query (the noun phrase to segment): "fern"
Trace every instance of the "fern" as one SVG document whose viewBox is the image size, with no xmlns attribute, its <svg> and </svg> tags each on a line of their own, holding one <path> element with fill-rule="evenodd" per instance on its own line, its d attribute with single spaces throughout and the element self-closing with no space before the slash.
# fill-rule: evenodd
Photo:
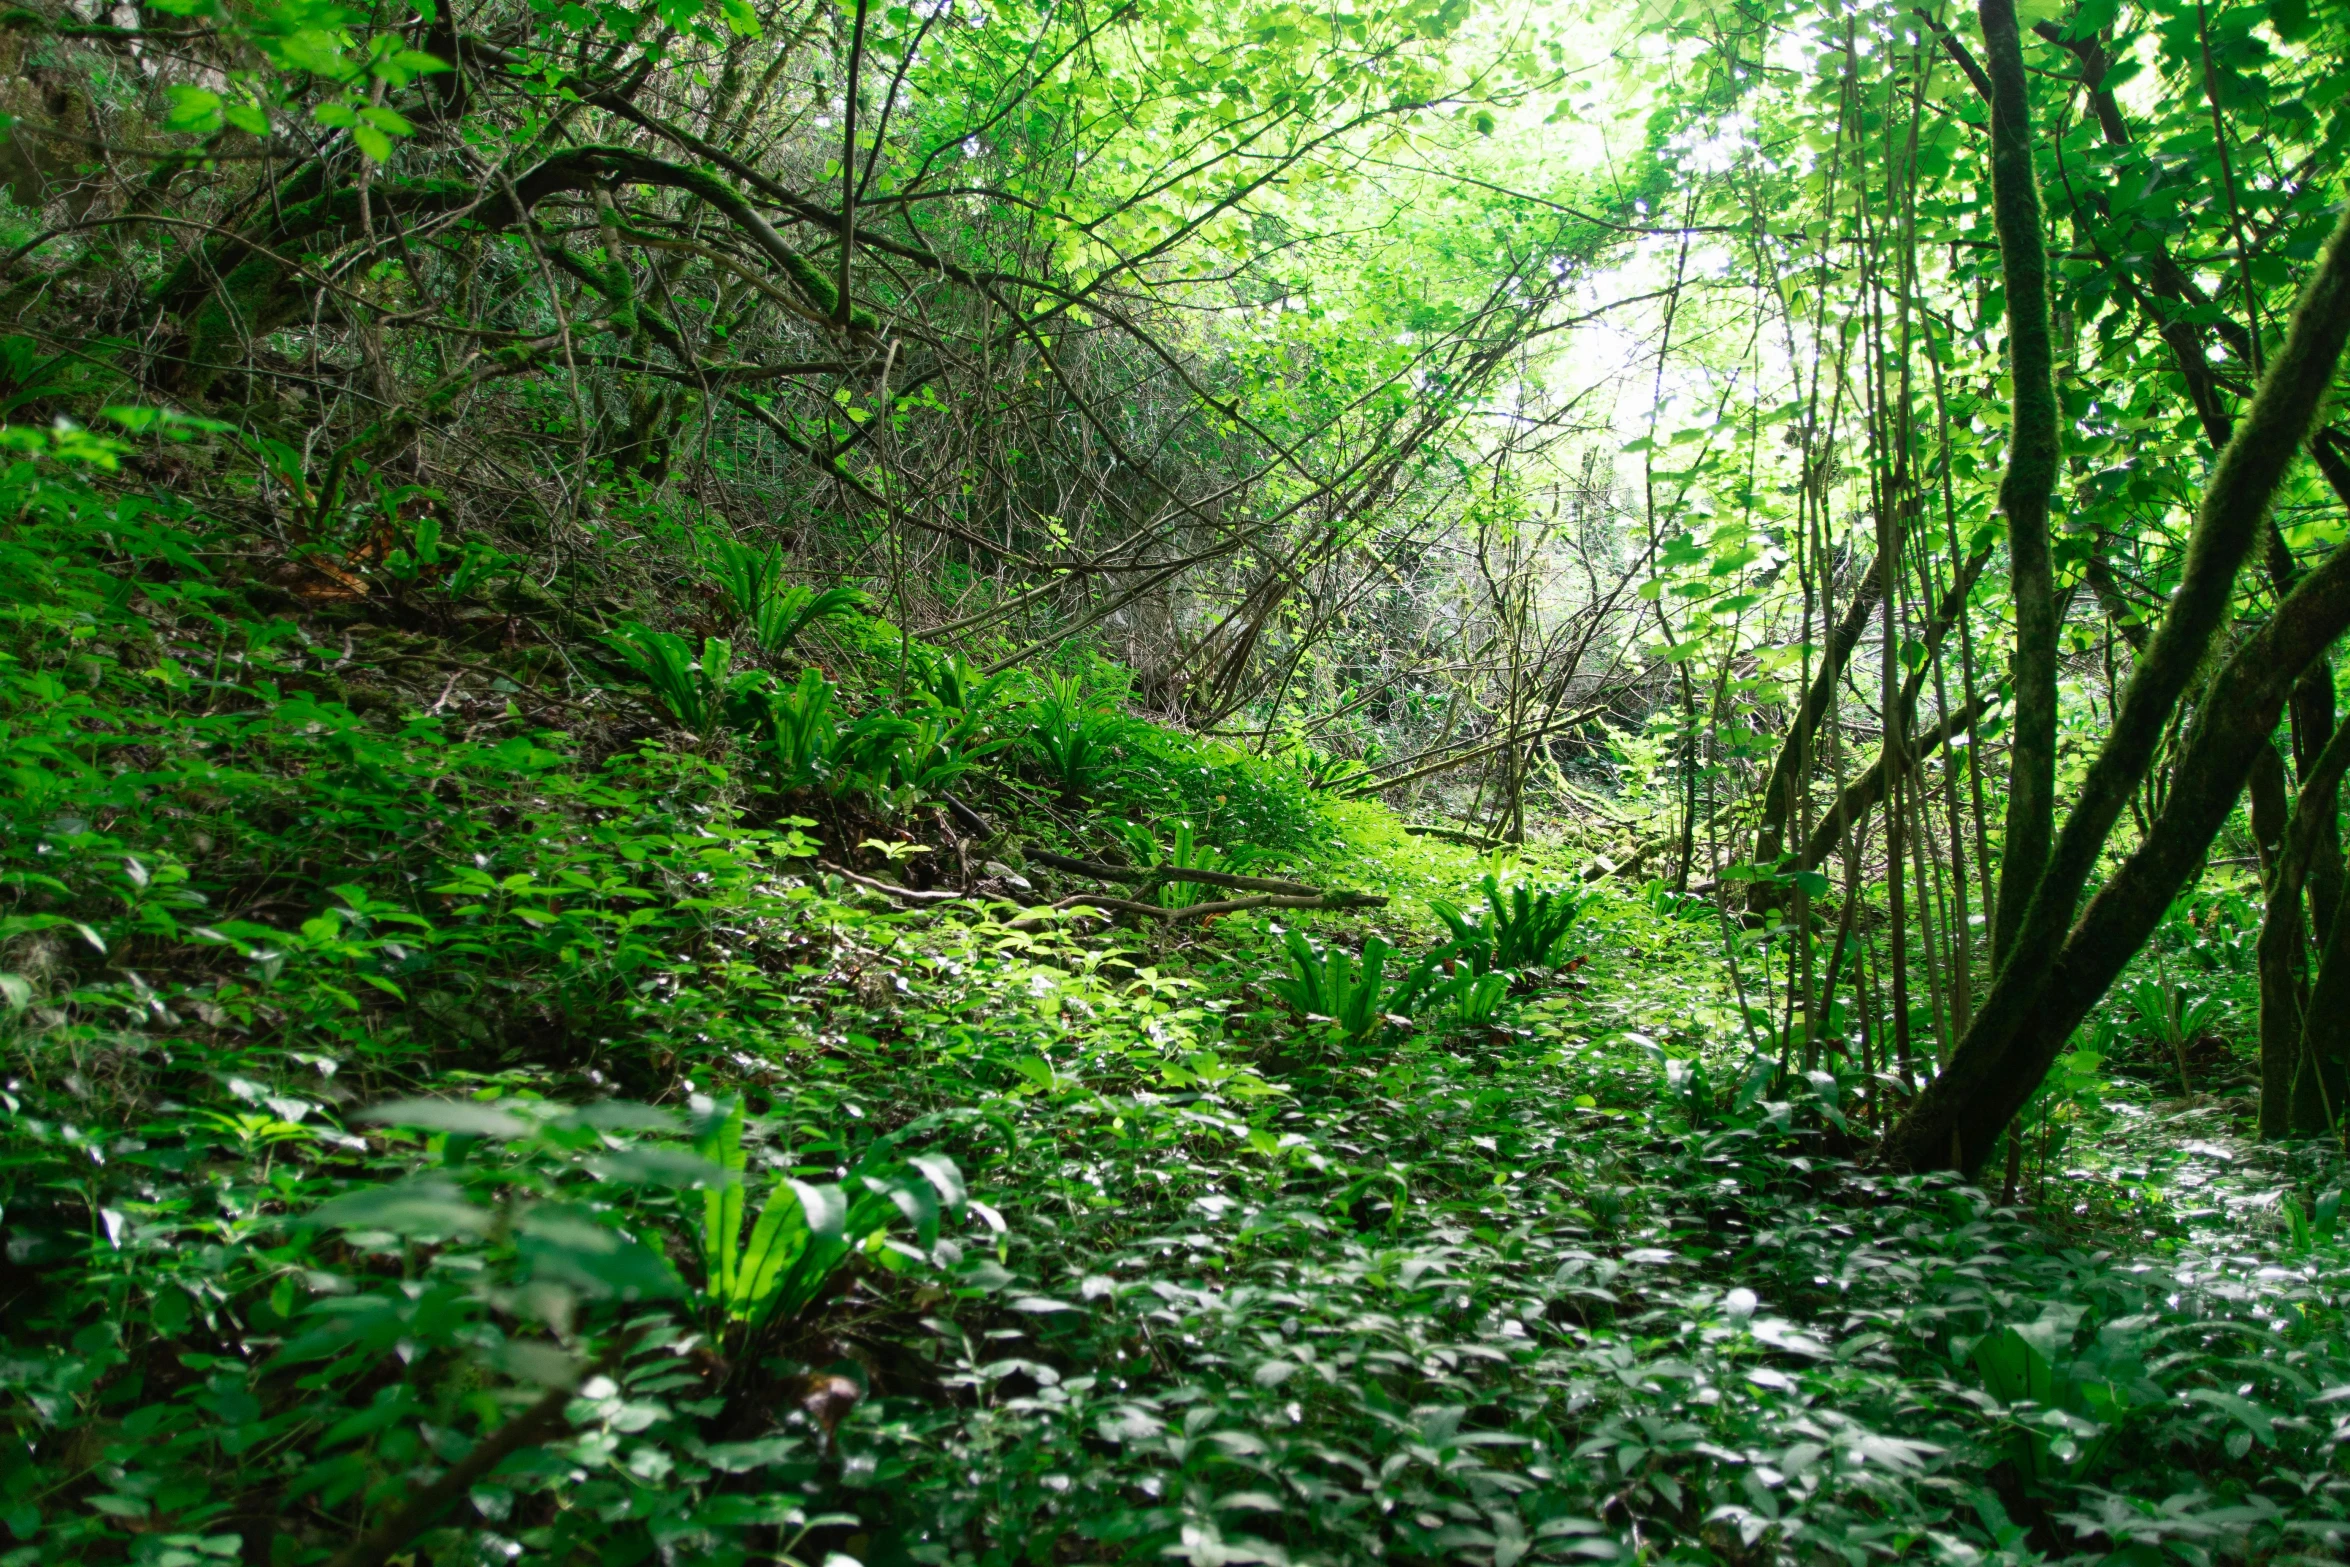
<svg viewBox="0 0 2350 1567">
<path fill-rule="evenodd" d="M 1057 785 L 1064 805 L 1075 807 L 1106 783 L 1111 763 L 1111 745 L 1122 726 L 1118 715 L 1087 704 L 1077 678 L 1057 674 L 1049 679 L 1045 692 L 1029 704 L 1029 744 L 1044 773 Z"/>
<path fill-rule="evenodd" d="M 625 621 L 604 639 L 634 675 L 646 683 L 682 729 L 707 739 L 756 708 L 758 698 L 768 684 L 766 675 L 732 671 L 732 645 L 721 639 L 705 638 L 698 656 L 681 636 Z"/>
<path fill-rule="evenodd" d="M 1467 963 L 1472 973 L 1480 976 L 1494 971 L 1523 972 L 1560 962 L 1559 950 L 1582 911 L 1583 903 L 1573 892 L 1561 889 L 1535 890 L 1521 882 L 1505 896 L 1496 877 L 1488 874 L 1480 883 L 1486 907 L 1469 913 L 1443 900 L 1431 900 L 1430 909 L 1452 934 L 1445 952 Z"/>
<path fill-rule="evenodd" d="M 1288 974 L 1271 979 L 1269 988 L 1303 1018 L 1329 1022 L 1348 1041 L 1360 1041 L 1376 1033 L 1397 1016 L 1406 1016 L 1433 972 L 1433 960 L 1425 960 L 1388 987 L 1384 967 L 1394 949 L 1376 935 L 1365 938 L 1359 965 L 1338 947 L 1317 954 L 1303 932 L 1292 927 L 1284 937 Z"/>
<path fill-rule="evenodd" d="M 720 590 L 733 623 L 748 627 L 759 646 L 772 655 L 783 652 L 811 625 L 824 618 L 861 611 L 867 601 L 858 590 L 842 587 L 820 590 L 783 581 L 783 555 L 773 545 L 762 549 L 733 538 L 707 534 L 702 541 L 705 565 Z"/>
<path fill-rule="evenodd" d="M 695 1153 L 733 1178 L 704 1191 L 702 1239 L 705 1297 L 727 1331 L 754 1335 L 772 1321 L 794 1319 L 818 1299 L 841 1266 L 856 1252 L 872 1248 L 900 1212 L 911 1218 L 923 1249 L 935 1247 L 941 1206 L 960 1212 L 965 1188 L 955 1165 L 943 1156 L 919 1156 L 902 1164 L 868 1154 L 851 1173 L 847 1186 L 778 1179 L 747 1236 L 742 1231 L 747 1209 L 744 1107 L 739 1097 L 704 1119 Z"/>
<path fill-rule="evenodd" d="M 901 762 L 908 741 L 921 732 L 919 724 L 885 714 L 871 715 L 844 725 L 838 721 L 834 686 L 820 671 L 808 669 L 793 687 L 770 695 L 765 710 L 767 748 L 775 788 L 784 793 L 815 788 L 835 797 L 861 792 L 884 793 Z"/>
<path fill-rule="evenodd" d="M 734 624 L 753 623 L 774 590 L 781 586 L 782 553 L 772 546 L 761 549 L 729 536 L 711 534 L 702 537 L 703 561 L 724 597 Z"/>
<path fill-rule="evenodd" d="M 999 706 L 1014 677 L 1009 672 L 986 676 L 961 653 L 931 653 L 917 648 L 911 670 L 915 691 L 920 699 L 970 725 L 983 725 Z"/>
<path fill-rule="evenodd" d="M 839 587 L 819 591 L 798 583 L 775 587 L 760 603 L 752 621 L 753 634 L 763 649 L 772 654 L 784 651 L 809 627 L 821 619 L 860 612 L 867 601 L 858 590 Z"/>
</svg>

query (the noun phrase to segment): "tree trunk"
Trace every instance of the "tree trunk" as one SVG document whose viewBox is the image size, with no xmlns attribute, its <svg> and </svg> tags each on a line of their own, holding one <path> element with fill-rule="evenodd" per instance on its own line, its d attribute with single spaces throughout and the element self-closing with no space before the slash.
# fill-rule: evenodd
<svg viewBox="0 0 2350 1567">
<path fill-rule="evenodd" d="M 2345 864 L 2339 829 L 2337 773 L 2321 805 L 2313 808 L 2306 874 L 2307 941 L 2320 955 L 2331 952 L 2345 883 Z M 2293 1124 L 2297 1130 L 2319 1130 L 2334 1118 L 2319 1105 L 2303 1106 L 2302 1098 L 2322 1084 L 2337 1105 L 2342 1064 L 2350 1055 L 2350 1019 L 2338 1004 L 2321 1011 L 2313 1003 L 2303 1011 L 2297 1058 L 2323 1068 L 2328 1077 L 2313 1077 L 2294 1096 Z M 2333 667 L 2323 658 L 2305 672 L 2290 702 L 2302 798 L 2307 798 L 2341 732 L 2335 728 Z M 2320 982 L 2324 979 L 2322 955 L 2315 959 Z M 2350 974 L 2336 979 L 2338 989 Z"/>
<path fill-rule="evenodd" d="M 2096 895 L 2050 962 L 2032 963 L 2033 948 L 2020 945 L 1945 1073 L 1930 1083 L 1886 1144 L 1889 1159 L 1911 1168 L 1951 1167 L 1973 1176 L 2009 1119 L 2029 1099 L 2071 1034 L 2154 930 L 2177 894 L 2200 865 L 2213 837 L 2231 812 L 2300 672 L 2350 626 L 2350 547 L 2344 547 L 2313 572 L 2222 669 L 2186 742 L 2168 802 L 2144 841 Z M 2018 998 L 2018 977 L 2035 970 L 2039 981 Z M 2066 825 L 2069 838 L 2081 811 Z"/>
<path fill-rule="evenodd" d="M 2009 800 L 1993 931 L 1993 969 L 2005 967 L 2046 864 L 2054 834 L 2054 779 L 2057 712 L 2057 611 L 2047 520 L 2059 455 L 2044 233 L 2033 168 L 2027 87 L 2014 0 L 1978 0 L 1990 93 L 1993 202 L 2002 263 L 2012 395 L 2012 435 L 1999 503 L 2007 522 L 2015 635 Z"/>
<path fill-rule="evenodd" d="M 2341 779 L 2350 765 L 2350 726 L 2332 732 L 2321 751 L 2302 759 L 2300 789 L 2273 856 L 2267 914 L 2259 944 L 2262 1005 L 2260 1130 L 2264 1137 L 2326 1130 L 2332 1123 L 2341 1088 L 2340 1026 L 2318 1010 L 2318 1000 L 2304 983 L 2309 945 L 2303 926 L 2302 895 L 2330 856 L 2339 867 L 2337 812 Z M 2255 833 L 2259 837 L 2260 775 L 2282 773 L 2273 746 L 2264 745 L 2254 771 Z M 2312 925 L 2331 963 L 2334 945 L 2330 919 L 2321 912 Z M 2335 962 L 2331 1001 L 2338 1006 L 2349 969 Z M 2272 968 L 2278 972 L 2279 1027 L 2271 1025 Z M 2278 958 L 2272 963 L 2270 925 L 2277 928 Z M 2308 683 L 2305 674 L 2292 700 L 2301 702 Z M 2287 1097 L 2273 1104 L 2271 1096 L 2282 1085 Z M 2309 667 L 2327 667 L 2321 658 Z"/>
<path fill-rule="evenodd" d="M 1886 797 L 1890 762 L 1882 750 L 1870 768 L 1843 789 L 1806 842 L 1795 863 L 1798 870 L 1814 870 L 1833 854 L 1847 831 L 1854 831 L 1867 809 Z M 1909 746 L 1910 760 L 1919 763 L 1927 760 L 1957 734 L 1971 730 L 1986 704 L 1980 696 L 1944 716 L 1934 727 L 1915 737 Z"/>
<path fill-rule="evenodd" d="M 1864 633 L 1884 588 L 1884 576 L 1879 563 L 1873 560 L 1856 585 L 1855 595 L 1824 647 L 1821 663 L 1779 749 L 1763 794 L 1763 812 L 1758 826 L 1754 864 L 1768 866 L 1782 855 L 1788 823 L 1794 818 L 1797 794 L 1809 784 L 1811 743 L 1833 700 L 1835 684 Z"/>
<path fill-rule="evenodd" d="M 2326 940 L 2311 995 L 2293 1086 L 2289 1118 L 2292 1130 L 2312 1132 L 2329 1130 L 2340 1124 L 2350 1077 L 2341 1048 L 2341 1013 L 2350 1006 L 2350 922 L 2337 918 Z M 2266 1132 L 2266 1062 L 2264 1058 L 2262 1121 Z"/>
<path fill-rule="evenodd" d="M 2282 1136 L 2288 1129 L 2292 1087 L 2306 1000 L 2305 930 L 2301 918 L 2302 867 L 2289 864 L 2286 852 L 2288 811 L 2283 766 L 2273 745 L 2265 742 L 2253 758 L 2248 787 L 2251 824 L 2265 891 L 2263 920 L 2256 946 L 2259 999 L 2260 1096 L 2259 1131 L 2264 1139 Z"/>
<path fill-rule="evenodd" d="M 2255 759 L 2249 792 L 2252 824 L 2267 890 L 2258 945 L 2260 1080 L 2259 1133 L 2265 1139 L 2324 1130 L 2333 1119 L 2323 1100 L 2333 1093 L 2350 1021 L 2312 1006 L 2310 977 L 2312 944 L 2326 951 L 2344 875 L 2337 819 L 2339 772 L 2328 770 L 2335 753 L 2331 664 L 2321 656 L 2300 678 L 2288 702 L 2298 787 L 2287 822 L 2283 765 L 2270 744 Z"/>
<path fill-rule="evenodd" d="M 2299 674 L 2338 635 L 2330 594 L 2350 573 L 2338 555 L 2307 577 L 2229 664 L 2192 731 L 2172 797 L 2148 839 L 2066 939 L 2073 911 L 2115 821 L 2144 776 L 2164 727 L 2230 609 L 2238 570 L 2267 523 L 2269 501 L 2314 421 L 2350 327 L 2350 216 L 2337 228 L 2258 392 L 2214 468 L 2189 543 L 2181 583 L 2132 675 L 2104 746 L 2087 775 L 2008 953 L 1946 1073 L 1929 1086 L 1888 1142 L 1888 1155 L 1912 1166 L 1975 1169 L 2010 1114 L 2029 1097 L 2078 1016 L 2058 1000 L 2093 983 L 2092 1003 L 2163 912 L 2123 911 L 2126 887 L 2168 883 L 2163 906 L 2240 792 L 2254 756 Z M 2265 724 L 2243 735 L 2248 709 L 2219 703 L 2223 686 L 2232 704 L 2275 685 Z M 2217 766 L 2233 777 L 2217 806 L 2197 793 Z M 2212 735 L 2241 736 L 2223 763 L 2207 757 Z M 2196 846 L 2173 876 L 2171 839 L 2192 836 Z M 2270 664 L 2241 668 L 2256 648 Z M 2214 810 L 2210 823 L 2197 836 L 2193 825 Z M 2280 676 L 2274 660 L 2294 657 Z M 2137 931 L 2118 955 L 2113 944 Z"/>
</svg>

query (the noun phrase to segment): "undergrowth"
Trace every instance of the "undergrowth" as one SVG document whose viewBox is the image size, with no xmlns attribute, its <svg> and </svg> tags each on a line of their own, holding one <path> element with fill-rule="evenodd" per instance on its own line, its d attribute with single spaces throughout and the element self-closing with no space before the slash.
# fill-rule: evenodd
<svg viewBox="0 0 2350 1567">
<path fill-rule="evenodd" d="M 1115 669 L 988 678 L 847 609 L 795 598 L 740 652 L 639 623 L 611 659 L 460 608 L 482 577 L 402 587 L 432 646 L 247 567 L 224 524 L 104 479 L 118 448 L 72 431 L 17 435 L 0 491 L 6 987 L 3 1562 L 196 1563 L 1390 1561 L 2204 1561 L 2331 1557 L 2350 1513 L 2341 1462 L 2350 1266 L 2316 1155 L 2266 1174 L 2299 1189 L 2292 1215 L 2132 1150 L 2155 1111 L 2119 1092 L 2047 1102 L 2022 1212 L 1952 1183 L 1871 1173 L 1855 1074 L 1786 1072 L 1724 978 L 1722 942 L 1755 943 L 1705 902 L 1575 881 L 1538 852 L 1480 860 L 1315 788 L 1315 767 L 1262 759 L 1128 717 Z M 1389 895 L 1367 916 L 1260 911 L 1136 931 L 1041 905 L 1071 888 L 1022 852 L 1048 846 L 1136 863 L 1236 867 Z M 776 761 L 817 687 L 839 711 L 824 769 Z M 735 561 L 730 613 L 755 626 L 764 563 Z M 887 888 L 969 890 L 928 906 Z M 2176 945 L 2221 939 L 2195 914 Z"/>
</svg>

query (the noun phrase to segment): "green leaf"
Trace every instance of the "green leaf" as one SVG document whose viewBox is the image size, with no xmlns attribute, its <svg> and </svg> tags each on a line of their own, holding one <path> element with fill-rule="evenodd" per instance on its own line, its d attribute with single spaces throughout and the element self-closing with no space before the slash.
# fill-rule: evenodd
<svg viewBox="0 0 2350 1567">
<path fill-rule="evenodd" d="M 455 1184 L 443 1177 L 419 1176 L 393 1184 L 346 1193 L 319 1206 L 305 1216 L 306 1222 L 344 1230 L 378 1230 L 404 1236 L 432 1235 L 445 1236 L 486 1234 L 492 1223 L 491 1212 L 469 1201 Z"/>
<path fill-rule="evenodd" d="M 411 1099 L 388 1102 L 356 1113 L 353 1120 L 417 1130 L 509 1140 L 530 1135 L 535 1129 L 534 1124 L 488 1104 L 458 1100 Z"/>
<path fill-rule="evenodd" d="M 202 135 L 211 133 L 221 126 L 223 115 L 223 100 L 219 94 L 208 89 L 182 84 L 169 88 L 169 102 L 164 118 L 165 128 L 179 132 Z"/>
<path fill-rule="evenodd" d="M 1973 1357 L 1989 1391 L 2005 1405 L 2028 1400 L 2046 1405 L 2051 1399 L 2055 1377 L 2051 1361 L 2041 1348 L 2012 1326 L 1985 1337 L 1976 1344 Z"/>
<path fill-rule="evenodd" d="M 2112 26 L 2119 12 L 2120 0 L 2081 0 L 2066 31 L 2068 37 L 2076 40 L 2096 37 Z"/>
<path fill-rule="evenodd" d="M 682 1297 L 687 1293 L 681 1280 L 661 1256 L 577 1206 L 549 1203 L 531 1208 L 517 1225 L 517 1247 L 534 1279 L 566 1284 L 590 1296 L 631 1301 Z"/>
<path fill-rule="evenodd" d="M 950 1158 L 936 1154 L 918 1154 L 908 1158 L 908 1163 L 925 1177 L 936 1190 L 939 1199 L 950 1211 L 959 1211 L 968 1198 L 967 1187 L 958 1168 Z"/>
<path fill-rule="evenodd" d="M 320 28 L 303 28 L 269 41 L 264 47 L 277 62 L 294 70 L 311 72 L 333 81 L 344 81 L 351 73 L 352 65 L 345 53 L 340 35 Z"/>
<path fill-rule="evenodd" d="M 679 1129 L 679 1119 L 672 1111 L 624 1100 L 615 1099 L 600 1101 L 574 1108 L 564 1116 L 559 1124 L 584 1126 L 607 1131 L 673 1133 Z"/>
<path fill-rule="evenodd" d="M 600 1157 L 590 1162 L 590 1168 L 601 1178 L 631 1185 L 657 1186 L 675 1189 L 718 1188 L 739 1184 L 743 1178 L 739 1170 L 729 1169 L 696 1155 L 672 1148 L 648 1147 L 627 1149 Z"/>
</svg>

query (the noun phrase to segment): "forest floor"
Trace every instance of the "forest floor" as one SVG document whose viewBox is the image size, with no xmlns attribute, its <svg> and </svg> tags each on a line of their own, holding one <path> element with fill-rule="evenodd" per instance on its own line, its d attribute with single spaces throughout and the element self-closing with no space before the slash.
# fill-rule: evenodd
<svg viewBox="0 0 2350 1567">
<path fill-rule="evenodd" d="M 1737 995 L 1768 969 L 1760 938 L 1708 900 L 1581 879 L 1562 851 L 1483 856 L 1409 833 L 1389 809 L 1315 792 L 1296 769 L 1104 710 L 1090 795 L 1072 800 L 1019 744 L 964 777 L 965 813 L 913 794 L 776 796 L 745 749 L 681 732 L 541 604 L 377 596 L 213 549 L 196 521 L 136 506 L 31 460 L 11 470 L 8 603 L 7 1079 L 0 1103 L 7 1239 L 0 1562 L 481 1562 L 1712 1561 L 2336 1560 L 2350 1525 L 2350 1252 L 2329 1155 L 2249 1142 L 2241 1092 L 2183 1100 L 2078 1056 L 2043 1107 L 2018 1200 L 1873 1169 L 1857 1071 L 1783 1072 Z M 1380 993 L 1360 1028 L 1301 1015 L 1283 989 L 1377 936 L 1403 966 L 1446 936 L 1431 902 L 1475 908 L 1483 878 L 1582 897 L 1568 941 L 1491 992 Z M 1047 904 L 1101 890 L 1040 856 L 1151 858 L 1188 826 L 1232 868 L 1385 899 L 1367 912 L 1260 910 L 1131 928 Z M 868 713 L 905 703 L 904 644 L 885 627 L 811 654 Z"/>
</svg>

